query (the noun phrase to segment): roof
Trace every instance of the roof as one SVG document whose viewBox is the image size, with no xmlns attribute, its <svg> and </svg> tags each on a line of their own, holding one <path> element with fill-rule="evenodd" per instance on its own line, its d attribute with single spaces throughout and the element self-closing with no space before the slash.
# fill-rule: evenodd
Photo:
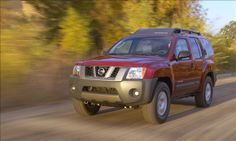
<svg viewBox="0 0 236 141">
<path fill-rule="evenodd" d="M 190 35 L 194 35 L 201 36 L 200 32 L 198 32 L 190 30 L 178 28 L 142 28 L 144 29 L 140 29 L 136 31 L 136 32 L 132 34 L 132 36 L 141 35 L 171 35 L 176 34 L 187 35 L 185 34 Z"/>
</svg>

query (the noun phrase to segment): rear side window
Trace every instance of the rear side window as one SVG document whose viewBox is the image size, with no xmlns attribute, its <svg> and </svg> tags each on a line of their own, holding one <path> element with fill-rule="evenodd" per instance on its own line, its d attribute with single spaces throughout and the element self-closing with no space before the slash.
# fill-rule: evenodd
<svg viewBox="0 0 236 141">
<path fill-rule="evenodd" d="M 200 46 L 197 42 L 195 38 L 190 38 L 190 42 L 193 56 L 196 60 L 197 59 L 201 58 L 202 54 L 201 51 Z"/>
<path fill-rule="evenodd" d="M 189 51 L 189 50 L 187 46 L 187 41 L 184 39 L 178 39 L 177 44 L 176 42 L 175 55 L 177 57 L 181 51 Z"/>
<path fill-rule="evenodd" d="M 211 44 L 207 41 L 209 40 L 204 39 L 200 39 L 201 42 L 204 49 L 205 49 L 207 56 L 208 57 L 213 55 L 214 53 L 214 49 L 213 51 Z"/>
</svg>

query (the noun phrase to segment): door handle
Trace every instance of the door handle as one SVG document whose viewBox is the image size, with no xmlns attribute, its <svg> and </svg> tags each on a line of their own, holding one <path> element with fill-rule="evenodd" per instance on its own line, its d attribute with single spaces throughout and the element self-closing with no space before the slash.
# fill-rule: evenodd
<svg viewBox="0 0 236 141">
<path fill-rule="evenodd" d="M 191 68 L 193 69 L 197 68 L 196 67 L 195 63 L 191 63 Z"/>
</svg>

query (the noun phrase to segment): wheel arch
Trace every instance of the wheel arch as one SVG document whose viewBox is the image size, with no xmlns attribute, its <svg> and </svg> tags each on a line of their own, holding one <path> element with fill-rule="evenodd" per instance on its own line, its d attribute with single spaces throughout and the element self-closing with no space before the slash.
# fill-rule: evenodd
<svg viewBox="0 0 236 141">
<path fill-rule="evenodd" d="M 170 77 L 164 76 L 166 77 L 159 77 L 157 81 L 159 82 L 163 82 L 167 84 L 170 90 L 170 95 L 172 95 L 172 93 L 173 87 L 172 89 L 173 84 Z"/>
<path fill-rule="evenodd" d="M 154 87 L 152 91 L 151 96 L 149 100 L 150 103 L 153 99 L 155 94 L 155 90 L 158 84 L 158 82 L 162 82 L 166 83 L 170 90 L 170 96 L 171 96 L 173 92 L 173 88 L 171 87 L 173 87 L 172 83 L 171 78 L 167 76 L 162 76 L 164 77 L 158 77 L 158 78 L 155 83 Z"/>
<path fill-rule="evenodd" d="M 216 75 L 214 71 L 208 71 L 204 73 L 203 74 L 201 80 L 201 82 L 199 90 L 200 91 L 203 89 L 204 85 L 204 83 L 207 77 L 210 77 L 212 79 L 213 87 L 215 86 L 216 79 Z"/>
<path fill-rule="evenodd" d="M 200 89 L 198 90 L 202 90 L 206 77 L 208 76 L 212 79 L 213 85 L 214 87 L 215 85 L 215 83 L 217 79 L 216 78 L 216 74 L 214 70 L 215 70 L 215 64 L 213 60 L 206 60 L 203 65 L 202 68 L 203 66 L 202 71 L 202 75 L 200 85 Z"/>
<path fill-rule="evenodd" d="M 207 73 L 205 77 L 205 80 L 207 76 L 208 78 L 208 76 L 212 79 L 213 85 L 214 86 L 215 86 L 216 78 L 216 74 L 212 71 L 211 71 Z"/>
<path fill-rule="evenodd" d="M 154 73 L 154 77 L 158 78 L 157 81 L 159 81 L 165 82 L 169 87 L 170 91 L 170 94 L 172 94 L 174 90 L 174 86 L 173 88 L 174 84 L 173 75 L 170 67 L 165 67 L 167 68 L 164 68 L 156 70 L 155 75 Z M 157 83 L 156 81 L 156 86 L 157 84 Z"/>
</svg>

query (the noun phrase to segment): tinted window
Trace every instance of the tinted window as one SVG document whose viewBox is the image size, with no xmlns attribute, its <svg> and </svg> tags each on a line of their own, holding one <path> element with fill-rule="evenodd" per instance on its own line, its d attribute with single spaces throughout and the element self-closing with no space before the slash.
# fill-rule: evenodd
<svg viewBox="0 0 236 141">
<path fill-rule="evenodd" d="M 175 52 L 175 56 L 177 57 L 181 51 L 189 51 L 188 46 L 187 48 L 187 43 L 185 39 L 179 39 L 176 44 Z"/>
<path fill-rule="evenodd" d="M 213 55 L 214 53 L 214 52 L 210 43 L 205 39 L 201 39 L 201 44 L 202 42 L 203 47 L 206 51 L 206 53 L 208 57 Z"/>
<path fill-rule="evenodd" d="M 116 47 L 114 47 L 109 51 L 115 54 L 128 54 L 133 41 L 134 40 L 125 40 L 127 41 L 122 41 L 117 43 L 115 46 Z"/>
<path fill-rule="evenodd" d="M 147 39 L 142 39 L 136 42 L 138 43 L 136 45 L 134 49 L 133 47 L 133 54 L 139 54 L 143 55 L 141 54 L 150 55 L 148 54 L 152 55 L 167 56 L 169 51 L 171 41 L 167 38 L 159 38 L 161 39 L 155 38 L 145 38 Z"/>
<path fill-rule="evenodd" d="M 190 38 L 190 42 L 192 50 L 193 57 L 196 59 L 201 58 L 202 55 L 201 54 L 200 46 L 199 45 L 194 38 Z"/>
<path fill-rule="evenodd" d="M 168 55 L 171 43 L 171 39 L 166 37 L 156 37 L 154 38 L 136 38 L 125 40 L 123 40 L 116 44 L 109 52 L 109 54 L 114 55 L 128 54 L 143 55 L 157 55 L 162 57 L 166 57 Z"/>
<path fill-rule="evenodd" d="M 199 48 L 202 48 L 200 47 L 201 45 L 200 40 L 196 38 L 195 39 L 195 40 Z M 201 49 L 199 50 L 201 51 Z M 201 53 L 202 53 L 203 52 L 201 52 Z"/>
</svg>

